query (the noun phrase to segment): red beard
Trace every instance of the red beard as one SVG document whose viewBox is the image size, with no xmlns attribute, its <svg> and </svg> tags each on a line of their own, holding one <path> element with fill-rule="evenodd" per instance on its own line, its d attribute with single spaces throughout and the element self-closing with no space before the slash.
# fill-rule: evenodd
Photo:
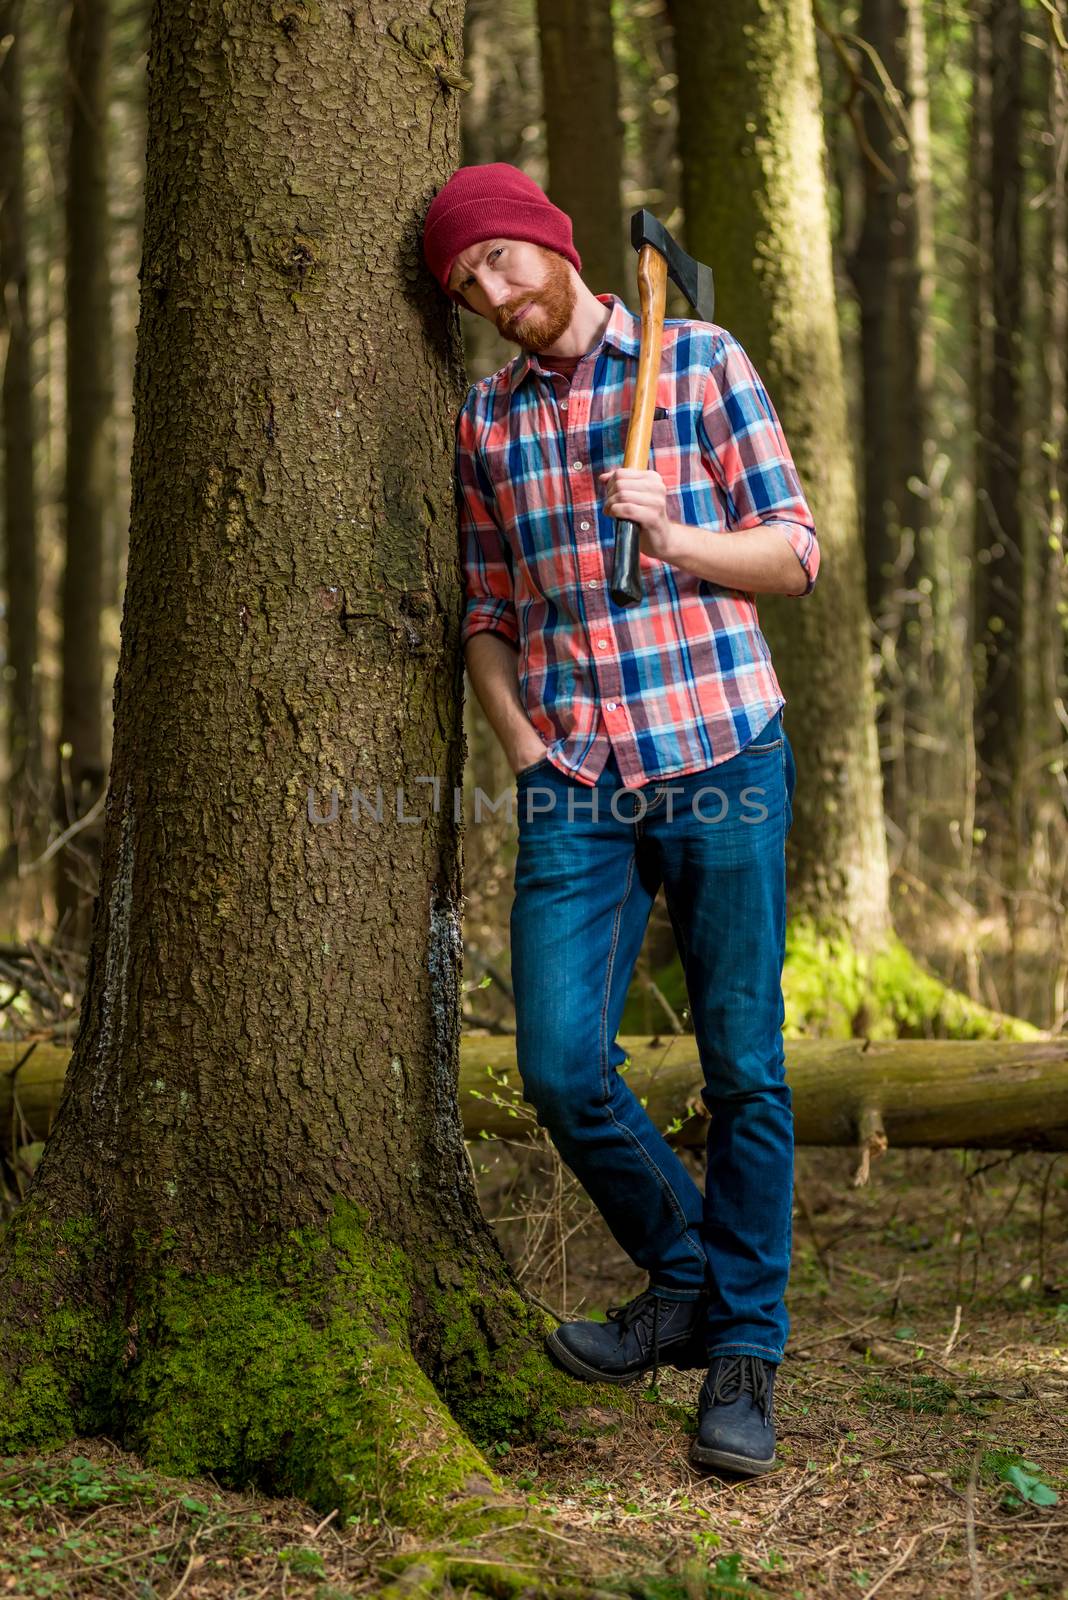
<svg viewBox="0 0 1068 1600">
<path fill-rule="evenodd" d="M 543 283 L 534 295 L 528 294 L 500 309 L 495 316 L 498 330 L 502 337 L 528 350 L 543 351 L 555 344 L 567 329 L 575 309 L 576 297 L 567 262 L 557 252 L 545 252 L 546 273 Z M 514 320 L 527 305 L 532 308 L 521 321 Z"/>
</svg>

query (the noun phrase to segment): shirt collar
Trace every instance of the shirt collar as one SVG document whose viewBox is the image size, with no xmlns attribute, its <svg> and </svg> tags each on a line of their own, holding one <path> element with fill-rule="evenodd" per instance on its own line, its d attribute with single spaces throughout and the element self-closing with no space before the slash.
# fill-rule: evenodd
<svg viewBox="0 0 1068 1600">
<path fill-rule="evenodd" d="M 610 293 L 595 296 L 601 303 L 612 308 L 602 339 L 603 343 L 610 345 L 624 355 L 637 358 L 640 352 L 640 340 L 641 328 L 640 318 L 632 313 L 618 296 Z M 509 394 L 513 393 L 530 371 L 543 371 L 540 365 L 534 366 L 531 352 L 522 350 L 512 362 L 509 371 Z"/>
</svg>

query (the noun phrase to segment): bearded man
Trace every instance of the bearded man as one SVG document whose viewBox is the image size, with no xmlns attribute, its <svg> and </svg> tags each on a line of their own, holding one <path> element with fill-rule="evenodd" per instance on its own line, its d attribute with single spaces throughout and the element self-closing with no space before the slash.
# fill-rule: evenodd
<svg viewBox="0 0 1068 1600">
<path fill-rule="evenodd" d="M 812 516 L 771 400 L 741 345 L 723 326 L 691 319 L 665 320 L 650 471 L 621 466 L 638 367 L 641 322 L 618 297 L 585 286 L 570 219 L 517 167 L 493 163 L 460 168 L 433 199 L 424 224 L 424 256 L 446 295 L 521 348 L 512 362 L 472 386 L 457 418 L 455 463 L 466 602 L 461 635 L 470 682 L 513 768 L 520 806 L 511 936 L 517 1058 L 525 1096 L 629 1258 L 649 1275 L 649 1286 L 605 1321 L 565 1321 L 547 1339 L 555 1361 L 585 1380 L 627 1383 L 664 1364 L 705 1369 L 692 1461 L 745 1476 L 775 1466 L 774 1383 L 790 1327 L 784 1300 L 791 1254 L 794 1124 L 781 1035 L 786 914 L 785 853 L 796 776 L 779 685 L 757 615 L 756 593 L 810 594 L 821 560 Z M 617 1029 L 653 902 L 662 886 L 684 971 L 710 1119 L 704 1195 L 624 1080 Z M 616 518 L 639 526 L 643 599 L 621 608 L 609 595 Z"/>
</svg>

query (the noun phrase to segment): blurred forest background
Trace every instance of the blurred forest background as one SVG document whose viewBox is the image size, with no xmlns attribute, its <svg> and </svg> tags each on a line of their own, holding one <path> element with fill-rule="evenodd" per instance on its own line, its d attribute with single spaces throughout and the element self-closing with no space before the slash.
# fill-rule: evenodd
<svg viewBox="0 0 1068 1600">
<path fill-rule="evenodd" d="M 843 359 L 846 436 L 859 516 L 817 517 L 829 590 L 837 567 L 864 558 L 865 652 L 874 699 L 886 843 L 885 888 L 871 890 L 915 958 L 978 1005 L 1059 1034 L 1068 1018 L 1068 948 L 1064 934 L 1068 831 L 1065 520 L 1068 299 L 1066 8 L 1062 0 L 821 0 L 815 7 L 829 209 L 801 172 L 782 221 L 785 306 L 767 293 L 743 218 L 756 209 L 745 169 L 745 80 L 736 87 L 717 53 L 716 7 L 667 0 L 468 0 L 461 159 L 519 163 L 573 216 L 587 284 L 638 306 L 629 214 L 646 205 L 716 274 L 718 320 L 747 344 L 780 411 L 806 487 L 816 487 L 843 441 L 817 424 L 836 328 Z M 130 509 L 131 397 L 138 303 L 145 137 L 147 2 L 6 3 L 0 4 L 0 271 L 3 277 L 3 781 L 0 961 L 21 972 L 28 939 L 48 942 L 62 963 L 47 979 L 60 1021 L 76 1016 L 97 878 Z M 805 733 L 843 712 L 823 691 L 835 674 L 839 609 L 825 601 L 815 634 L 798 639 L 780 597 L 760 597 L 808 795 L 791 843 L 802 911 L 819 855 L 836 856 L 834 784 L 871 784 L 862 764 L 840 776 L 803 765 Z M 464 1020 L 469 1029 L 510 1032 L 506 934 L 515 843 L 506 821 L 467 830 Z M 857 985 L 841 987 L 850 954 L 825 947 L 806 959 L 838 967 L 838 989 L 789 988 L 792 1024 L 834 1032 L 946 1032 L 921 1004 L 886 1020 Z M 686 1008 L 667 916 L 658 902 L 635 981 L 629 1027 L 686 1027 Z M 470 771 L 489 794 L 509 787 L 511 773 L 470 691 L 465 712 Z M 515 355 L 483 320 L 462 316 L 468 371 L 473 382 Z M 792 77 L 806 70 L 784 30 L 775 69 L 788 138 Z M 808 291 L 828 247 L 833 275 L 833 327 Z M 843 795 L 837 827 L 856 829 L 857 796 Z M 774 241 L 775 184 L 768 183 L 762 222 Z"/>
</svg>

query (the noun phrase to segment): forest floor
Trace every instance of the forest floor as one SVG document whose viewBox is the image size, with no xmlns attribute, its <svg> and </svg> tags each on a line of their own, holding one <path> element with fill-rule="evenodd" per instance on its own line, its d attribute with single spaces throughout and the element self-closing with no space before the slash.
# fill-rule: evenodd
<svg viewBox="0 0 1068 1600">
<path fill-rule="evenodd" d="M 1068 1596 L 1068 1161 L 1044 1156 L 892 1151 L 874 1167 L 870 1185 L 855 1190 L 848 1151 L 799 1150 L 790 1305 L 793 1328 L 776 1392 L 780 1469 L 761 1479 L 729 1481 L 688 1465 L 700 1373 L 662 1372 L 659 1391 L 690 1419 L 665 1426 L 665 1409 L 635 1386 L 621 1427 L 539 1448 L 501 1443 L 493 1463 L 547 1526 L 544 1573 L 529 1572 L 529 1596 L 561 1566 L 580 1567 L 606 1596 L 630 1574 L 632 1595 L 697 1600 L 729 1595 L 946 1600 Z M 263 1600 L 267 1595 L 332 1600 L 380 1593 L 390 1578 L 387 1562 L 418 1547 L 403 1530 L 324 1518 L 301 1502 L 222 1490 L 210 1478 L 184 1482 L 155 1473 L 104 1439 L 0 1463 L 0 1594 L 95 1600 Z M 549 1304 L 583 1315 L 618 1303 L 645 1286 L 551 1152 L 483 1143 L 474 1147 L 485 1208 L 524 1281 Z M 470 1588 L 467 1578 L 443 1594 L 519 1594 L 503 1587 Z"/>
</svg>

